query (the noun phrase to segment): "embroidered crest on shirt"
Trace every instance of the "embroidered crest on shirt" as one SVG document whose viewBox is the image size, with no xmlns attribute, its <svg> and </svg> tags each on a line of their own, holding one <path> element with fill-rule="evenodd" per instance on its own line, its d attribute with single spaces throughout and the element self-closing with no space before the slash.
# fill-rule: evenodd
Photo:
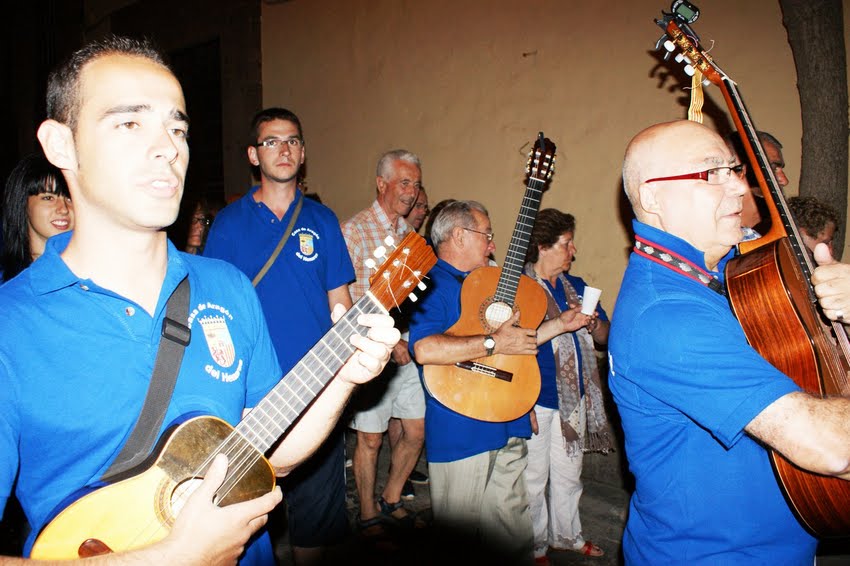
<svg viewBox="0 0 850 566">
<path fill-rule="evenodd" d="M 302 227 L 293 231 L 293 235 L 297 236 L 299 245 L 299 251 L 294 255 L 303 261 L 307 262 L 311 262 L 317 259 L 318 255 L 315 248 L 315 242 L 321 238 L 313 229 Z"/>
<path fill-rule="evenodd" d="M 193 307 L 189 314 L 188 325 L 191 330 L 196 322 L 200 325 L 209 352 L 216 364 L 209 363 L 204 366 L 204 371 L 216 380 L 229 383 L 238 380 L 243 368 L 243 359 L 236 360 L 236 349 L 227 322 L 233 322 L 233 316 L 227 308 L 211 302 L 200 302 Z M 197 331 L 192 336 L 197 336 Z"/>
<path fill-rule="evenodd" d="M 199 323 L 203 329 L 204 337 L 210 352 L 213 358 L 217 364 L 225 368 L 232 366 L 235 360 L 235 347 L 224 317 L 216 315 L 198 317 Z"/>
</svg>

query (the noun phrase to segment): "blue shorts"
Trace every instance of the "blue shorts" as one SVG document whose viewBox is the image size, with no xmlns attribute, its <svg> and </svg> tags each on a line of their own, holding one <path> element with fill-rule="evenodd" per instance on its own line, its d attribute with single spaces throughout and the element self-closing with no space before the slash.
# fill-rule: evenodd
<svg viewBox="0 0 850 566">
<path fill-rule="evenodd" d="M 279 481 L 282 488 L 287 509 L 288 528 L 292 546 L 307 548 L 333 545 L 342 542 L 349 533 L 349 522 L 346 507 L 346 491 L 343 426 L 337 426 L 322 446 L 307 460 Z"/>
</svg>

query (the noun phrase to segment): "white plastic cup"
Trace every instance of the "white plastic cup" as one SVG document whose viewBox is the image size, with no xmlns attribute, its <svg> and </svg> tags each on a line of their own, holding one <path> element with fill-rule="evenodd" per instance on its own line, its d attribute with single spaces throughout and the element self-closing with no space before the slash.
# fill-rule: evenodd
<svg viewBox="0 0 850 566">
<path fill-rule="evenodd" d="M 591 315 L 595 312 L 597 304 L 601 295 L 601 289 L 589 286 L 586 286 L 583 293 L 581 313 L 587 315 Z"/>
</svg>

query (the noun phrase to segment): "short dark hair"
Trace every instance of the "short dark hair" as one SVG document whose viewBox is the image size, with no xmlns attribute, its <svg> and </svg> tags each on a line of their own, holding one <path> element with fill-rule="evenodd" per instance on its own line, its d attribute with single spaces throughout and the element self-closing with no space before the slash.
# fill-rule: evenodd
<svg viewBox="0 0 850 566">
<path fill-rule="evenodd" d="M 576 224 L 574 216 L 568 213 L 564 213 L 554 208 L 547 208 L 539 212 L 532 231 L 526 256 L 526 262 L 535 263 L 539 260 L 539 247 L 547 248 L 557 243 L 561 235 L 570 232 L 575 232 L 575 228 Z"/>
<path fill-rule="evenodd" d="M 44 193 L 52 193 L 69 199 L 70 194 L 64 177 L 60 170 L 50 163 L 41 152 L 28 154 L 15 166 L 7 180 L 3 197 L 2 220 L 3 242 L 2 265 L 4 279 L 9 280 L 32 263 L 29 233 L 28 197 Z"/>
<path fill-rule="evenodd" d="M 148 59 L 172 72 L 163 55 L 148 38 L 140 39 L 121 36 L 110 35 L 102 39 L 91 42 L 75 52 L 58 67 L 51 72 L 48 79 L 47 94 L 47 117 L 69 126 L 73 132 L 76 129 L 79 112 L 82 102 L 80 92 L 80 76 L 83 69 L 90 62 L 107 55 L 124 55 Z"/>
<path fill-rule="evenodd" d="M 275 107 L 271 107 L 262 110 L 256 113 L 253 118 L 250 127 L 248 144 L 252 145 L 257 143 L 259 134 L 259 128 L 261 124 L 276 120 L 284 120 L 293 123 L 297 128 L 299 137 L 304 141 L 304 135 L 300 120 L 295 113 L 285 108 Z"/>
<path fill-rule="evenodd" d="M 787 204 L 798 226 L 806 231 L 809 235 L 814 237 L 824 230 L 830 221 L 834 224 L 836 232 L 840 231 L 839 216 L 837 212 L 834 208 L 814 197 L 808 196 L 803 197 L 797 196 L 788 199 Z"/>
</svg>

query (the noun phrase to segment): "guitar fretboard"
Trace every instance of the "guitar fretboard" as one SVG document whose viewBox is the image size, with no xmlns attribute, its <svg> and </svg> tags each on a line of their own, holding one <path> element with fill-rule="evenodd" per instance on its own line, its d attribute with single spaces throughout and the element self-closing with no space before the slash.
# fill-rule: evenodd
<svg viewBox="0 0 850 566">
<path fill-rule="evenodd" d="M 495 294 L 495 300 L 513 306 L 515 301 L 518 286 L 524 267 L 526 255 L 533 227 L 540 208 L 542 193 L 545 186 L 545 180 L 530 177 L 523 200 L 521 204 L 517 220 L 508 249 Z"/>
<path fill-rule="evenodd" d="M 356 350 L 349 342 L 351 336 L 364 328 L 355 321 L 360 314 L 387 312 L 381 304 L 373 300 L 371 294 L 366 293 L 284 377 L 236 427 L 234 431 L 261 453 L 266 452 L 319 394 Z"/>
</svg>

